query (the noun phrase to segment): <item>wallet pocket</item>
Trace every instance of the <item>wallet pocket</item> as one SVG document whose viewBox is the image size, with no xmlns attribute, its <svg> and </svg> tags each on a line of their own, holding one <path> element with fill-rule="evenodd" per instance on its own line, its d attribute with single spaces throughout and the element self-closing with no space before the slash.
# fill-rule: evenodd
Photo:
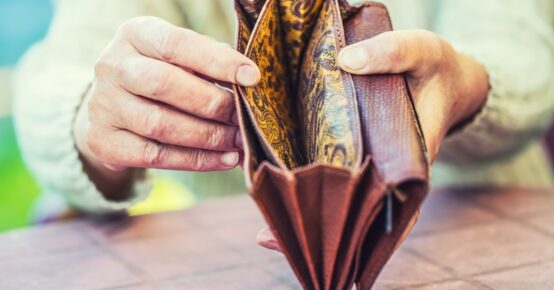
<svg viewBox="0 0 554 290">
<path fill-rule="evenodd" d="M 257 64 L 261 72 L 261 78 L 259 84 L 253 87 L 239 87 L 251 118 L 255 123 L 256 130 L 264 145 L 264 149 L 272 162 L 291 169 L 303 164 L 298 144 L 299 139 L 296 135 L 297 129 L 293 108 L 293 100 L 290 93 L 291 87 L 285 52 L 286 47 L 282 40 L 281 23 L 278 1 L 274 0 L 268 0 L 263 8 L 246 49 L 245 54 Z"/>
<path fill-rule="evenodd" d="M 268 0 L 262 8 L 244 52 L 250 58 L 260 67 L 261 79 L 257 86 L 239 88 L 264 149 L 271 162 L 282 168 L 291 170 L 300 166 L 315 163 L 323 163 L 341 167 L 356 168 L 361 164 L 363 152 L 359 117 L 354 89 L 351 76 L 340 69 L 337 64 L 338 52 L 345 44 L 340 10 L 336 1 L 328 0 L 302 1 L 284 0 Z M 239 35 L 239 49 L 246 36 Z M 248 21 L 245 15 L 241 27 Z"/>
<path fill-rule="evenodd" d="M 306 47 L 299 73 L 299 79 L 297 92 L 299 119 L 304 140 L 304 153 L 307 158 L 307 163 L 323 163 L 341 167 L 355 168 L 361 164 L 362 150 L 359 117 L 354 89 L 351 76 L 340 69 L 337 63 L 338 52 L 345 44 L 341 17 L 335 1 L 325 1 L 310 35 L 310 40 Z"/>
</svg>

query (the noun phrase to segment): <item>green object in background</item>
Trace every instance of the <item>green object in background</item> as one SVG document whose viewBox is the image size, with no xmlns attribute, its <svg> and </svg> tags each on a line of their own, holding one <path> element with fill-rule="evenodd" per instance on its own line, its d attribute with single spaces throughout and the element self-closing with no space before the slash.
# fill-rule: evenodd
<svg viewBox="0 0 554 290">
<path fill-rule="evenodd" d="M 12 118 L 5 117 L 0 119 L 0 232 L 7 230 L 28 225 L 30 222 L 30 211 L 34 201 L 38 195 L 39 189 L 31 176 L 26 169 L 21 159 L 16 140 L 14 131 Z"/>
<path fill-rule="evenodd" d="M 0 232 L 10 229 L 26 226 L 30 223 L 30 211 L 39 192 L 39 189 L 22 162 L 15 135 L 13 124 L 13 119 L 9 116 L 0 116 Z M 51 20 L 53 9 L 51 0 L 0 0 L 0 69 L 13 67 L 26 50 L 34 43 L 45 35 Z M 0 98 L 5 98 L 10 96 L 0 95 Z M 6 112 L 4 107 L 0 111 Z M 0 88 L 0 93 L 4 92 Z"/>
</svg>

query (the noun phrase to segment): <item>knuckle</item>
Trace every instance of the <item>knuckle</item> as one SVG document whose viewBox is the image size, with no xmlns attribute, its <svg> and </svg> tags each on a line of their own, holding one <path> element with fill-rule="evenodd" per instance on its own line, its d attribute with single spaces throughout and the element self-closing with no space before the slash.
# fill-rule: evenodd
<svg viewBox="0 0 554 290">
<path fill-rule="evenodd" d="M 417 30 L 418 36 L 421 40 L 419 50 L 423 52 L 425 57 L 423 58 L 431 68 L 435 68 L 442 63 L 447 59 L 449 55 L 453 53 L 452 47 L 438 35 L 430 31 L 424 30 Z"/>
<path fill-rule="evenodd" d="M 98 97 L 94 96 L 92 96 L 89 101 L 88 103 L 88 107 L 86 108 L 88 111 L 89 118 L 92 122 L 102 115 L 102 105 L 101 105 Z"/>
<path fill-rule="evenodd" d="M 140 17 L 134 17 L 136 18 L 132 18 L 125 21 L 118 27 L 116 34 L 119 36 L 123 36 L 127 35 L 136 29 L 136 27 L 141 21 Z"/>
<path fill-rule="evenodd" d="M 165 32 L 161 35 L 157 45 L 157 50 L 159 54 L 160 59 L 165 62 L 169 63 L 173 63 L 176 61 L 176 57 L 177 49 L 174 49 L 179 46 L 180 39 L 177 38 L 173 32 Z"/>
<path fill-rule="evenodd" d="M 134 33 L 139 29 L 144 26 L 149 24 L 156 20 L 156 17 L 150 16 L 141 16 L 137 17 L 134 17 L 129 19 L 125 21 L 118 27 L 117 31 L 117 35 L 124 38 L 129 35 Z"/>
<path fill-rule="evenodd" d="M 166 29 L 160 34 L 156 49 L 158 51 L 160 59 L 165 62 L 170 63 L 175 63 L 177 60 L 177 56 L 180 47 L 182 47 L 189 42 L 189 38 L 192 33 L 190 30 L 181 28 L 179 29 Z"/>
<path fill-rule="evenodd" d="M 225 128 L 220 126 L 209 126 L 206 131 L 204 138 L 205 141 L 206 139 L 206 146 L 211 149 L 221 149 L 225 148 L 226 143 L 227 139 L 227 134 Z"/>
<path fill-rule="evenodd" d="M 404 61 L 405 56 L 408 49 L 407 44 L 404 38 L 400 37 L 395 34 L 391 34 L 391 41 L 389 46 L 388 47 L 388 52 L 389 60 L 393 63 L 399 63 L 403 61 Z"/>
<path fill-rule="evenodd" d="M 121 58 L 115 56 L 115 55 L 112 51 L 108 50 L 101 55 L 96 62 L 94 66 L 94 70 L 96 79 L 103 80 L 109 80 L 120 79 L 125 76 L 128 72 L 125 65 L 122 64 Z"/>
<path fill-rule="evenodd" d="M 163 121 L 164 115 L 163 109 L 156 107 L 154 107 L 145 114 L 143 122 L 143 127 L 145 131 L 145 135 L 151 138 L 159 138 L 164 136 L 166 132 L 166 128 Z"/>
<path fill-rule="evenodd" d="M 435 48 L 431 55 L 434 56 L 435 63 L 438 64 L 442 63 L 447 57 L 448 56 L 452 55 L 454 52 L 453 48 L 445 41 L 439 36 L 435 34 L 434 33 L 432 39 L 431 37 L 431 42 L 434 43 L 433 47 Z"/>
<path fill-rule="evenodd" d="M 150 167 L 158 167 L 163 164 L 167 152 L 167 148 L 159 143 L 154 141 L 147 141 L 144 143 L 143 154 L 143 159 L 145 166 Z"/>
<path fill-rule="evenodd" d="M 108 105 L 104 104 L 104 102 L 109 101 L 109 98 L 103 98 L 94 86 L 90 93 L 87 100 L 84 101 L 83 106 L 87 106 L 83 108 L 88 114 L 89 120 L 93 126 L 98 120 L 105 119 L 110 112 L 110 111 L 105 109 Z"/>
<path fill-rule="evenodd" d="M 221 115 L 226 113 L 228 111 L 229 97 L 225 92 L 219 91 L 211 96 L 208 101 L 206 105 L 205 110 L 206 117 L 214 119 L 221 117 Z"/>
<path fill-rule="evenodd" d="M 198 150 L 194 150 L 190 152 L 189 156 L 190 160 L 189 164 L 190 170 L 195 171 L 202 171 L 206 170 L 207 164 L 208 162 L 206 153 L 202 151 Z"/>
<path fill-rule="evenodd" d="M 92 87 L 89 93 L 86 97 L 82 105 L 86 107 L 82 108 L 88 113 L 88 117 L 90 122 L 94 125 L 97 121 L 104 120 L 110 117 L 114 111 L 110 109 L 114 106 L 114 98 L 106 97 L 106 96 L 115 94 L 113 90 L 109 86 L 107 87 L 103 84 L 95 83 Z"/>
<path fill-rule="evenodd" d="M 422 40 L 423 39 L 427 41 L 435 42 L 440 40 L 441 38 L 435 33 L 427 30 L 419 29 L 420 30 L 415 30 L 415 34 L 416 32 Z"/>
<path fill-rule="evenodd" d="M 169 71 L 158 71 L 148 77 L 150 85 L 150 97 L 158 100 L 162 100 L 164 96 L 168 94 L 171 88 L 172 81 L 172 77 Z"/>
<path fill-rule="evenodd" d="M 93 153 L 96 158 L 102 161 L 104 158 L 105 152 L 104 143 L 102 142 L 103 138 L 101 138 L 102 134 L 101 134 L 100 130 L 99 130 L 95 128 L 91 128 L 87 133 L 85 137 L 85 142 L 89 149 L 91 153 Z"/>
<path fill-rule="evenodd" d="M 104 76 L 110 71 L 112 66 L 111 62 L 107 57 L 105 52 L 96 62 L 94 66 L 94 70 L 96 78 L 100 78 Z"/>
</svg>

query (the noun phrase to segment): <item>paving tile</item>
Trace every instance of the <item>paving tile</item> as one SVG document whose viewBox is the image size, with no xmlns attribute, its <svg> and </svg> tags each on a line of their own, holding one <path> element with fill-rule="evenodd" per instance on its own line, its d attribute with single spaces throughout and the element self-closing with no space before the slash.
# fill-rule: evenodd
<svg viewBox="0 0 554 290">
<path fill-rule="evenodd" d="M 224 226 L 217 228 L 208 228 L 207 231 L 218 239 L 223 243 L 227 245 L 235 251 L 239 253 L 243 253 L 246 258 L 251 262 L 256 263 L 262 263 L 269 260 L 282 257 L 281 253 L 263 248 L 256 243 L 256 238 L 257 234 L 266 224 L 259 219 L 252 219 L 254 220 L 244 222 L 239 224 Z"/>
<path fill-rule="evenodd" d="M 212 200 L 186 211 L 112 220 L 107 223 L 88 220 L 44 226 L 0 235 L 0 289 L 18 290 L 51 289 L 135 290 L 208 289 L 248 289 L 301 290 L 300 286 L 285 259 L 280 253 L 266 250 L 255 244 L 255 235 L 265 225 L 251 198 L 243 196 Z M 538 190 L 460 190 L 433 192 L 424 205 L 420 221 L 402 248 L 394 255 L 379 278 L 374 290 L 446 290 L 457 289 L 532 290 L 554 289 L 554 236 L 554 191 Z"/>
<path fill-rule="evenodd" d="M 215 235 L 221 240 L 226 243 L 233 245 L 238 246 L 246 245 L 251 246 L 255 239 L 259 231 L 266 226 L 261 217 L 257 217 L 250 220 L 235 224 L 225 225 L 218 227 L 207 228 L 209 232 Z"/>
<path fill-rule="evenodd" d="M 185 233 L 198 227 L 190 216 L 185 212 L 170 212 L 144 216 L 140 216 L 129 218 L 120 218 L 116 220 L 106 221 L 90 221 L 82 222 L 81 230 L 85 231 L 89 235 L 101 242 L 112 241 L 119 241 L 135 239 L 142 239 L 158 237 L 162 235 L 170 235 L 176 233 Z"/>
<path fill-rule="evenodd" d="M 296 290 L 301 290 L 302 288 L 295 275 L 292 269 L 283 255 L 280 258 L 272 260 L 273 261 L 266 262 L 260 266 L 263 270 L 292 288 Z"/>
<path fill-rule="evenodd" d="M 207 289 L 230 290 L 258 289 L 271 290 L 291 290 L 295 289 L 274 278 L 257 267 L 255 268 L 235 268 L 197 275 L 190 277 L 181 277 L 164 281 L 161 284 L 163 289 L 172 290 L 179 290 L 183 289 L 192 290 L 203 290 Z"/>
<path fill-rule="evenodd" d="M 525 218 L 523 219 L 527 222 L 538 229 L 553 236 L 554 238 L 554 210 L 551 211 L 531 216 Z"/>
<path fill-rule="evenodd" d="M 412 235 L 414 236 L 426 233 L 439 231 L 479 223 L 490 222 L 498 220 L 498 216 L 491 212 L 483 209 L 474 205 L 471 196 L 462 191 L 443 191 L 432 192 L 426 199 L 420 212 L 421 214 L 417 223 L 412 231 Z"/>
<path fill-rule="evenodd" d="M 158 288 L 149 285 L 141 284 L 136 284 L 138 285 L 134 285 L 119 287 L 114 288 L 100 289 L 103 290 L 158 290 Z"/>
<path fill-rule="evenodd" d="M 77 248 L 92 244 L 93 243 L 76 229 L 76 223 L 57 223 L 13 231 L 0 235 L 0 260 L 13 259 L 40 255 L 60 251 Z"/>
<path fill-rule="evenodd" d="M 216 200 L 206 202 L 185 211 L 192 216 L 199 225 L 206 227 L 219 227 L 246 222 L 253 220 L 261 220 L 261 215 L 252 198 L 245 196 L 236 196 L 232 197 L 227 197 Z"/>
<path fill-rule="evenodd" d="M 414 285 L 427 284 L 431 282 L 444 280 L 452 277 L 452 274 L 451 274 L 437 266 L 414 255 L 405 250 L 401 249 L 395 253 L 383 270 L 376 283 L 375 290 L 385 290 L 394 289 Z"/>
<path fill-rule="evenodd" d="M 418 287 L 414 287 L 402 288 L 398 290 L 485 290 L 486 288 L 478 286 L 473 285 L 463 281 L 450 281 L 452 282 L 436 283 L 435 283 L 428 285 Z M 503 290 L 505 289 L 500 289 Z"/>
<path fill-rule="evenodd" d="M 0 289 L 21 290 L 41 290 L 45 289 L 68 290 L 78 289 L 82 290 L 112 288 L 142 282 L 140 278 L 110 256 L 104 253 L 98 248 L 89 247 L 78 250 L 72 250 L 30 258 L 23 258 L 16 260 L 0 260 Z"/>
<path fill-rule="evenodd" d="M 507 216 L 518 218 L 526 215 L 543 212 L 551 211 L 554 203 L 554 189 L 513 189 L 509 190 L 503 189 L 491 189 L 472 192 L 473 200 L 478 204 Z"/>
<path fill-rule="evenodd" d="M 550 290 L 554 289 L 554 261 L 544 263 L 493 273 L 479 276 L 474 279 L 494 289 L 511 290 L 527 290 L 531 289 L 536 290 Z"/>
<path fill-rule="evenodd" d="M 548 237 L 515 223 L 505 221 L 492 224 L 480 225 L 418 237 L 409 240 L 407 247 L 416 251 L 420 254 L 444 266 L 452 269 L 461 275 L 482 273 L 488 271 L 512 267 L 544 260 L 554 257 L 554 242 Z"/>
<path fill-rule="evenodd" d="M 219 241 L 206 233 L 197 231 L 189 231 L 191 232 L 172 235 L 167 235 L 157 238 L 124 241 L 115 243 L 111 245 L 116 254 L 124 260 L 143 272 L 150 278 L 157 279 L 217 270 L 223 268 L 240 265 L 247 263 L 245 258 L 231 250 Z"/>
</svg>

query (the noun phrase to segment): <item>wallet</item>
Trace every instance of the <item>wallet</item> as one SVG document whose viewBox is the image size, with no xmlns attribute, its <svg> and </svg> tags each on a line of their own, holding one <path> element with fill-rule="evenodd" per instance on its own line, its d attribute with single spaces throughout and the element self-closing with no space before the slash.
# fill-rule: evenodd
<svg viewBox="0 0 554 290">
<path fill-rule="evenodd" d="M 338 53 L 345 46 L 391 30 L 391 22 L 385 5 L 373 2 L 352 6 L 345 0 L 235 0 L 238 23 L 236 46 L 238 50 L 254 61 L 262 72 L 260 82 L 254 87 L 233 86 L 244 147 L 244 168 L 249 191 L 274 234 L 303 289 L 351 289 L 356 283 L 357 289 L 370 289 L 379 273 L 394 251 L 409 223 L 416 213 L 428 191 L 429 161 L 423 135 L 405 77 L 400 74 L 356 76 L 341 70 L 337 64 Z"/>
</svg>

